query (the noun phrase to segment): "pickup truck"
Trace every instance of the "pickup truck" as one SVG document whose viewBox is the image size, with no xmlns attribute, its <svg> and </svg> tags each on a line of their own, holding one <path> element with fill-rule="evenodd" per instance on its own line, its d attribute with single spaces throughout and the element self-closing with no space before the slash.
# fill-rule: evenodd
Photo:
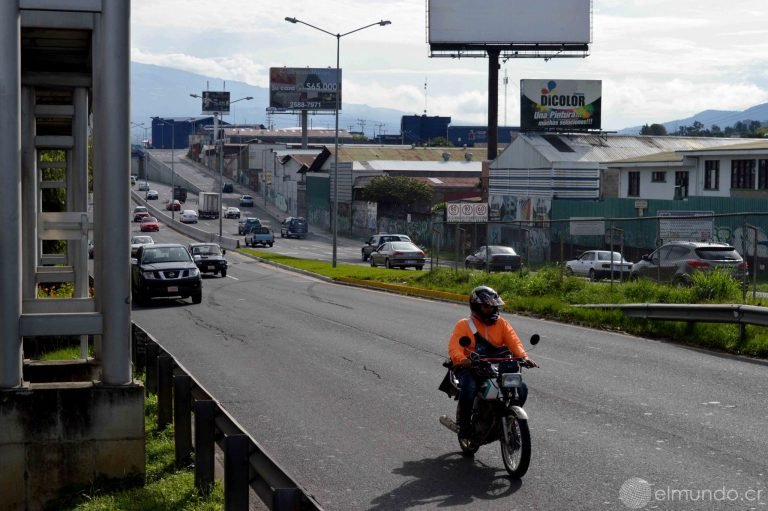
<svg viewBox="0 0 768 511">
<path fill-rule="evenodd" d="M 251 228 L 245 235 L 245 245 L 248 246 L 255 247 L 259 245 L 272 247 L 274 243 L 274 234 L 270 228 L 263 225 Z"/>
</svg>

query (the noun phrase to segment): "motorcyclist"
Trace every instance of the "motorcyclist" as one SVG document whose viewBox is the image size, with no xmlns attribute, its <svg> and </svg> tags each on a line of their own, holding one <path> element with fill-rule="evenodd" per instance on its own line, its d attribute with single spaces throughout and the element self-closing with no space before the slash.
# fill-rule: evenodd
<svg viewBox="0 0 768 511">
<path fill-rule="evenodd" d="M 471 367 L 470 353 L 486 347 L 495 348 L 507 347 L 514 356 L 522 359 L 522 363 L 527 367 L 539 367 L 534 361 L 529 359 L 520 339 L 508 321 L 499 315 L 504 302 L 495 290 L 487 286 L 478 286 L 472 292 L 469 299 L 471 313 L 470 317 L 461 319 L 456 323 L 449 341 L 448 352 L 460 385 L 457 421 L 459 428 L 459 439 L 471 437 L 470 421 L 474 399 L 480 383 Z M 518 390 L 521 406 L 526 401 L 528 390 L 524 383 Z M 470 345 L 465 348 L 459 344 L 462 337 L 469 337 Z"/>
</svg>

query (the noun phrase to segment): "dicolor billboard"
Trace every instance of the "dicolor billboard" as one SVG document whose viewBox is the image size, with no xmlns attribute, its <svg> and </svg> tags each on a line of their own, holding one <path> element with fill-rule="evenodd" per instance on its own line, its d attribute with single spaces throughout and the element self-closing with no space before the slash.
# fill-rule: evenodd
<svg viewBox="0 0 768 511">
<path fill-rule="evenodd" d="M 572 131 L 595 130 L 601 129 L 601 80 L 578 80 L 526 79 L 521 81 L 521 118 L 520 125 L 522 130 L 549 130 Z"/>
</svg>

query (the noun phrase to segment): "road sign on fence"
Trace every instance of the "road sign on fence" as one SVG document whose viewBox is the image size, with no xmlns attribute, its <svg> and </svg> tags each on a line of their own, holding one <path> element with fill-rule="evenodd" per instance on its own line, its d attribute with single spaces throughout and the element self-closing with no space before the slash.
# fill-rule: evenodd
<svg viewBox="0 0 768 511">
<path fill-rule="evenodd" d="M 712 241 L 714 229 L 714 211 L 658 211 L 657 216 L 669 218 L 659 218 L 659 237 L 662 242 L 681 240 L 679 241 Z"/>
<path fill-rule="evenodd" d="M 488 221 L 488 204 L 484 203 L 478 203 L 461 202 L 457 203 L 451 203 L 446 206 L 446 221 L 450 223 L 484 223 Z"/>
</svg>

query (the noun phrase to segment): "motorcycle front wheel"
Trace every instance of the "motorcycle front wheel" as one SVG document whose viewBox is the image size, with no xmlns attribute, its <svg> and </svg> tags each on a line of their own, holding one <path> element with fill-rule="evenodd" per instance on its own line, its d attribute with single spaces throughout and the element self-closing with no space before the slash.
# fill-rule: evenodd
<svg viewBox="0 0 768 511">
<path fill-rule="evenodd" d="M 529 428 L 526 420 L 520 420 L 513 416 L 507 416 L 507 435 L 508 441 L 505 440 L 505 436 L 502 434 L 500 439 L 502 460 L 507 471 L 512 478 L 521 478 L 527 471 L 529 466 L 531 454 L 531 444 Z"/>
</svg>

